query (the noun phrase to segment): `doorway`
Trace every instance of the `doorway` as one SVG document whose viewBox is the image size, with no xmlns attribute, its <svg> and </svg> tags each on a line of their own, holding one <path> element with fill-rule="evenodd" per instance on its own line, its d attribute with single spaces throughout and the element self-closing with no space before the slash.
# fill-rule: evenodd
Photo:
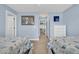
<svg viewBox="0 0 79 59">
<path fill-rule="evenodd" d="M 8 11 L 6 11 L 6 37 L 15 37 L 16 35 L 16 15 Z"/>
<path fill-rule="evenodd" d="M 40 35 L 46 35 L 47 31 L 46 26 L 47 28 L 47 16 L 42 15 L 41 14 L 39 18 L 40 20 Z"/>
<path fill-rule="evenodd" d="M 48 43 L 48 39 L 46 35 L 47 33 L 47 15 L 41 15 L 39 16 L 40 24 L 40 29 L 39 27 L 40 32 L 39 41 L 37 41 L 33 42 L 33 46 L 32 53 L 35 54 L 47 54 L 48 52 L 48 48 L 47 47 Z"/>
</svg>

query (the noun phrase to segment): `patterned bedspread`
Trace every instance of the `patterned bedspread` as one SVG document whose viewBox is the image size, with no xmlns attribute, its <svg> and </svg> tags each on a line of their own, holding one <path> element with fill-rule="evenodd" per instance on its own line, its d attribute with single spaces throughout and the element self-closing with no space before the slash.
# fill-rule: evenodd
<svg viewBox="0 0 79 59">
<path fill-rule="evenodd" d="M 54 37 L 56 38 L 52 38 L 52 39 L 48 44 L 48 46 L 51 50 L 52 48 L 54 52 L 58 54 L 79 54 L 79 37 Z"/>
<path fill-rule="evenodd" d="M 18 38 L 0 38 L 0 54 L 15 54 L 24 53 L 24 52 L 32 47 L 31 44 L 30 40 L 29 40 L 26 38 L 16 37 Z"/>
</svg>

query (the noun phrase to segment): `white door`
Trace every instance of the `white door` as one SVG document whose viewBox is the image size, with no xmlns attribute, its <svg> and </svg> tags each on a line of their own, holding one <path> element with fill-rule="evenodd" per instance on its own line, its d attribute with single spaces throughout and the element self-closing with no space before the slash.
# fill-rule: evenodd
<svg viewBox="0 0 79 59">
<path fill-rule="evenodd" d="M 6 28 L 7 32 L 6 30 L 7 33 L 6 36 L 9 37 L 14 37 L 15 35 L 15 17 L 13 16 L 7 16 L 6 26 L 7 24 Z"/>
</svg>

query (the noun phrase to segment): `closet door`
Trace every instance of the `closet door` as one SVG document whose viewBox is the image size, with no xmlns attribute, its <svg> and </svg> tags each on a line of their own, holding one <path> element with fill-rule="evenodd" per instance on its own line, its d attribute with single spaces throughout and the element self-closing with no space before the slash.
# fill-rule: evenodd
<svg viewBox="0 0 79 59">
<path fill-rule="evenodd" d="M 7 30 L 6 28 L 7 32 L 7 35 L 6 33 L 7 37 L 14 37 L 15 35 L 15 17 L 13 16 L 7 16 L 6 26 Z"/>
</svg>

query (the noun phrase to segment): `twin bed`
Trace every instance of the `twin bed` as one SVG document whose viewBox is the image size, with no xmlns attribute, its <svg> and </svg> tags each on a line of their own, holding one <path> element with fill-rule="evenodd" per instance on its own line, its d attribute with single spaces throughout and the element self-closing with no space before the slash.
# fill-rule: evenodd
<svg viewBox="0 0 79 59">
<path fill-rule="evenodd" d="M 52 53 L 55 54 L 53 53 L 58 54 L 79 54 L 79 37 L 54 37 L 49 41 L 48 46 L 49 53 Z M 29 52 L 30 50 L 31 52 L 32 45 L 31 41 L 29 39 L 25 38 L 18 37 L 14 38 L 4 38 L 0 37 L 0 54 L 28 54 Z"/>
<path fill-rule="evenodd" d="M 0 37 L 0 54 L 28 54 L 32 47 L 31 41 L 29 39 L 25 38 L 18 37 L 14 38 L 4 38 Z"/>
<path fill-rule="evenodd" d="M 49 53 L 58 54 L 79 54 L 79 37 L 55 37 L 51 39 L 48 44 Z"/>
</svg>

